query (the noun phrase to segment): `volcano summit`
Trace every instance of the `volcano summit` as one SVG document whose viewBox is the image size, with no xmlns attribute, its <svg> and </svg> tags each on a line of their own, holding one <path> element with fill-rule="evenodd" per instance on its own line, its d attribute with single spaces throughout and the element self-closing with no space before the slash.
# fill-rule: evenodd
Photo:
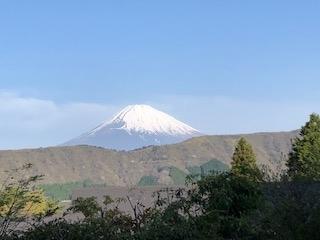
<svg viewBox="0 0 320 240">
<path fill-rule="evenodd" d="M 81 145 L 90 145 L 119 150 L 130 150 L 151 145 L 156 145 L 171 144 L 180 142 L 196 136 L 202 135 L 199 131 L 165 113 L 155 109 L 148 105 L 129 105 L 117 114 L 112 120 L 104 122 L 92 130 L 80 136 L 65 143 L 66 146 Z"/>
</svg>

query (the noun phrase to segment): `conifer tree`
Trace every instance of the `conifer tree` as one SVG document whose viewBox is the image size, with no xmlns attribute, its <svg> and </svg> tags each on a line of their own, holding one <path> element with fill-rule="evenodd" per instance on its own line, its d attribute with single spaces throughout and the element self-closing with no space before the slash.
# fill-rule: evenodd
<svg viewBox="0 0 320 240">
<path fill-rule="evenodd" d="M 310 116 L 310 120 L 302 128 L 300 132 L 300 137 L 298 137 L 294 140 L 292 148 L 292 152 L 289 154 L 289 158 L 287 163 L 288 171 L 288 175 L 290 179 L 299 179 L 320 180 L 320 116 L 314 113 Z"/>
<path fill-rule="evenodd" d="M 256 161 L 256 156 L 251 145 L 247 141 L 245 138 L 241 138 L 238 142 L 235 149 L 233 156 L 231 166 L 232 164 L 231 172 L 237 176 L 241 176 L 248 177 L 254 180 L 258 180 L 261 179 L 261 174 L 257 166 Z"/>
</svg>

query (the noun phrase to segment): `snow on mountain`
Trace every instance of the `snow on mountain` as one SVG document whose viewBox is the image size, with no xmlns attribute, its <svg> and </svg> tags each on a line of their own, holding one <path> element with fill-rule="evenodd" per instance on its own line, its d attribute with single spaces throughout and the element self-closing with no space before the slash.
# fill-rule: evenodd
<svg viewBox="0 0 320 240">
<path fill-rule="evenodd" d="M 121 150 L 129 150 L 150 145 L 157 145 L 177 143 L 192 137 L 201 135 L 199 131 L 176 119 L 165 113 L 155 109 L 148 105 L 129 105 L 121 111 L 110 120 L 103 123 L 91 131 L 80 136 L 64 144 L 65 145 L 91 145 Z"/>
<path fill-rule="evenodd" d="M 157 110 L 148 105 L 129 105 L 120 112 L 110 121 L 102 124 L 90 132 L 90 134 L 94 134 L 99 131 L 106 127 L 110 127 L 114 126 L 114 129 L 120 129 L 125 130 L 129 133 L 133 132 L 137 132 L 149 134 L 155 134 L 178 135 L 191 135 L 199 132 L 197 130 L 179 121 L 167 114 Z"/>
</svg>

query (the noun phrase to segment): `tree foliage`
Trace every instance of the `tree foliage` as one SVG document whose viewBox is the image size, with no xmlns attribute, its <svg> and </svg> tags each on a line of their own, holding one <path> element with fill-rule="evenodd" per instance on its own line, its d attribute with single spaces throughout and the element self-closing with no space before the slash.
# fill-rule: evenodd
<svg viewBox="0 0 320 240">
<path fill-rule="evenodd" d="M 12 232 L 23 222 L 25 223 L 30 219 L 35 220 L 35 218 L 39 219 L 43 217 L 52 215 L 59 209 L 57 203 L 45 197 L 43 191 L 35 189 L 34 184 L 41 179 L 42 176 L 34 176 L 28 177 L 30 168 L 33 166 L 28 164 L 20 168 L 11 170 L 11 172 L 7 172 L 7 176 L 0 188 L 0 237 Z"/>
<path fill-rule="evenodd" d="M 253 180 L 260 180 L 261 178 L 261 174 L 257 166 L 256 160 L 256 156 L 251 145 L 247 141 L 245 138 L 241 138 L 238 142 L 235 148 L 234 154 L 233 155 L 231 165 L 232 166 L 231 171 L 234 175 L 251 178 Z"/>
<path fill-rule="evenodd" d="M 21 234 L 8 236 L 9 240 L 35 240 L 56 239 L 71 240 L 82 239 L 137 240 L 170 239 L 176 240 L 243 239 L 273 239 L 277 240 L 288 239 L 318 239 L 318 227 L 320 223 L 320 184 L 311 184 L 304 182 L 302 186 L 294 182 L 268 183 L 257 182 L 245 176 L 236 176 L 231 171 L 207 176 L 196 182 L 187 189 L 163 190 L 155 195 L 156 199 L 154 207 L 145 208 L 142 204 L 132 204 L 132 215 L 120 211 L 115 201 L 107 197 L 101 206 L 94 197 L 87 200 L 83 199 L 74 202 L 74 211 L 83 213 L 86 217 L 82 220 L 71 222 L 64 219 L 58 219 L 36 226 Z"/>
<path fill-rule="evenodd" d="M 289 155 L 289 159 L 287 164 L 288 168 L 288 174 L 291 179 L 310 179 L 320 181 L 320 116 L 316 114 L 312 114 L 309 121 L 302 128 L 300 132 L 300 137 L 298 137 L 294 140 L 293 145 L 292 151 Z"/>
</svg>

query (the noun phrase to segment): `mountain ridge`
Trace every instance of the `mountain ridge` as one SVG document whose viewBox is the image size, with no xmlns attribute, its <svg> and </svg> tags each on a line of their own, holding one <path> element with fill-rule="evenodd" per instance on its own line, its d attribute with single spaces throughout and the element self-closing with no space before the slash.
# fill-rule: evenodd
<svg viewBox="0 0 320 240">
<path fill-rule="evenodd" d="M 46 174 L 43 183 L 61 183 L 77 181 L 81 181 L 89 179 L 97 183 L 105 183 L 109 185 L 126 186 L 132 186 L 137 184 L 143 176 L 154 176 L 161 184 L 171 184 L 169 173 L 170 168 L 175 167 L 188 174 L 190 167 L 199 166 L 215 158 L 225 164 L 230 165 L 232 156 L 236 142 L 240 137 L 245 137 L 252 144 L 257 155 L 259 166 L 266 165 L 274 172 L 279 172 L 285 168 L 285 157 L 291 149 L 291 140 L 299 135 L 297 131 L 291 132 L 269 133 L 260 133 L 241 135 L 202 136 L 193 138 L 180 143 L 160 146 L 151 146 L 129 151 L 119 151 L 89 146 L 71 146 L 55 147 L 35 149 L 15 150 L 4 150 L 0 151 L 0 170 L 3 171 L 19 167 L 25 163 L 29 163 L 33 164 L 32 174 Z"/>
</svg>

